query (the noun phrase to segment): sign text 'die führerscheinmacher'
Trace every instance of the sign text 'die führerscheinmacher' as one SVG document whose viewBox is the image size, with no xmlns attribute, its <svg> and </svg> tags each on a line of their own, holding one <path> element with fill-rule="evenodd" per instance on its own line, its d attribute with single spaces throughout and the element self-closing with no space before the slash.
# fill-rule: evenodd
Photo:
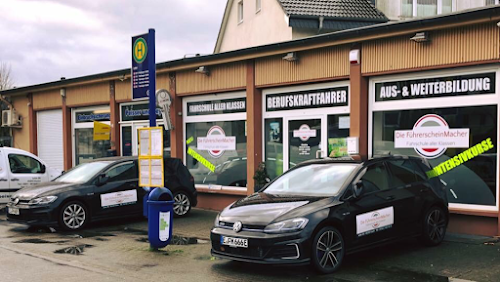
<svg viewBox="0 0 500 282">
<path fill-rule="evenodd" d="M 495 94 L 495 72 L 490 73 L 476 74 L 469 75 L 451 76 L 403 81 L 395 81 L 379 83 L 375 83 L 375 98 L 377 102 L 386 101 L 425 98 L 471 95 Z"/>
<path fill-rule="evenodd" d="M 348 106 L 348 86 L 344 87 L 332 88 L 325 89 L 313 90 L 289 93 L 271 94 L 266 96 L 266 110 L 270 111 L 293 110 L 298 109 L 317 108 L 341 106 Z"/>
<path fill-rule="evenodd" d="M 427 172 L 428 178 L 436 177 L 448 172 L 453 169 L 474 158 L 494 148 L 494 145 L 490 137 L 486 139 L 463 152 L 462 152 L 446 161 L 441 163 L 433 168 L 433 169 Z"/>
</svg>

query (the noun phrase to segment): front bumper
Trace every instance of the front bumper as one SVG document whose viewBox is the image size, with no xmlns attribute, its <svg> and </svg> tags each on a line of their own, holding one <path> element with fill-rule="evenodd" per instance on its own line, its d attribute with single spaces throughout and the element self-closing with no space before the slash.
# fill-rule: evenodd
<svg viewBox="0 0 500 282">
<path fill-rule="evenodd" d="M 49 206 L 43 206 L 17 205 L 12 205 L 10 202 L 7 206 L 7 219 L 12 222 L 30 225 L 51 226 L 58 226 L 57 216 L 55 214 L 54 209 Z M 19 208 L 19 215 L 14 215 L 9 213 L 10 208 Z"/>
<path fill-rule="evenodd" d="M 310 260 L 310 238 L 306 237 L 303 232 L 288 233 L 282 234 L 270 234 L 254 231 L 244 231 L 236 233 L 232 230 L 218 227 L 211 230 L 211 242 L 212 246 L 211 253 L 213 256 L 232 260 L 257 263 L 266 264 L 307 264 Z M 248 239 L 248 248 L 232 247 L 221 244 L 221 236 L 240 238 Z"/>
</svg>

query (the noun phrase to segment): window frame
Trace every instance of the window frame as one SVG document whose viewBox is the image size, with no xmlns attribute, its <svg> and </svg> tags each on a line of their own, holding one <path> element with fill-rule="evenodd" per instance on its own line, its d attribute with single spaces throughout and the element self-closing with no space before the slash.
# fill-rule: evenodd
<svg viewBox="0 0 500 282">
<path fill-rule="evenodd" d="M 418 0 L 412 0 L 412 18 L 416 18 L 419 17 L 418 14 Z M 437 8 L 436 15 L 440 15 L 443 14 L 443 0 L 435 0 L 437 1 L 436 6 L 437 4 Z M 456 11 L 456 6 L 455 1 L 451 1 L 451 10 L 452 12 Z M 400 6 L 401 5 L 404 0 L 401 0 L 400 2 Z M 496 0 L 494 1 L 498 1 L 500 0 Z M 422 16 L 425 17 L 427 16 Z"/>
<path fill-rule="evenodd" d="M 262 9 L 262 0 L 256 0 L 256 13 L 259 13 Z"/>
<path fill-rule="evenodd" d="M 244 11 L 243 0 L 239 0 L 241 1 L 238 1 L 237 9 L 238 15 L 237 13 L 238 17 L 238 24 L 242 23 L 244 18 Z"/>
<path fill-rule="evenodd" d="M 121 162 L 110 167 L 104 170 L 105 171 L 101 174 L 104 174 L 106 177 L 108 172 L 121 166 L 132 164 L 133 165 L 136 167 L 137 177 L 135 178 L 128 179 L 115 181 L 111 181 L 111 177 L 110 179 L 108 182 L 108 183 L 112 183 L 121 182 L 138 180 L 138 166 L 136 162 L 132 160 L 133 161 L 129 161 Z"/>
<path fill-rule="evenodd" d="M 369 157 L 373 157 L 373 150 L 374 112 L 421 109 L 485 106 L 497 105 L 497 116 L 498 124 L 500 124 L 500 66 L 480 66 L 478 67 L 470 67 L 422 72 L 413 72 L 375 77 L 369 80 L 368 119 L 368 153 Z M 478 74 L 487 72 L 495 72 L 496 76 L 496 93 L 487 95 L 457 96 L 416 99 L 409 102 L 405 100 L 387 101 L 375 102 L 375 84 L 377 83 L 406 80 L 413 80 L 451 76 Z M 465 204 L 449 203 L 449 208 L 462 211 L 474 211 L 499 212 L 500 181 L 497 181 L 497 196 L 496 205 L 492 206 L 469 204 Z M 497 153 L 497 166 L 496 170 L 497 176 L 500 175 L 500 153 Z M 500 130 L 497 128 L 497 140 L 500 140 Z"/>
<path fill-rule="evenodd" d="M 9 172 L 12 174 L 44 174 L 44 172 L 42 172 L 42 169 L 44 166 L 45 165 L 35 158 L 32 157 L 24 154 L 10 153 L 8 155 L 8 162 Z M 37 163 L 39 164 L 39 171 L 37 172 L 13 172 L 10 165 L 11 156 L 20 156 L 29 158 L 33 160 Z M 18 161 L 22 162 L 21 160 Z"/>
</svg>

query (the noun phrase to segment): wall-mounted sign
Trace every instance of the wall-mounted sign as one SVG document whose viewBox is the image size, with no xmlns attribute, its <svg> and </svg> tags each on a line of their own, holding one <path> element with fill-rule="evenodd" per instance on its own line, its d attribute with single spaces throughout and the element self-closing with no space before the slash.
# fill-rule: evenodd
<svg viewBox="0 0 500 282">
<path fill-rule="evenodd" d="M 399 130 L 395 131 L 395 148 L 414 148 L 417 153 L 424 158 L 433 159 L 438 157 L 445 153 L 447 148 L 469 148 L 469 128 L 459 129 L 450 129 L 445 119 L 438 115 L 433 114 L 429 114 L 420 118 L 415 124 L 412 130 Z"/>
<path fill-rule="evenodd" d="M 293 136 L 294 138 L 298 138 L 302 141 L 304 142 L 308 140 L 312 137 L 316 137 L 317 132 L 316 131 L 318 130 L 312 129 L 306 124 L 302 124 L 299 128 L 298 130 L 294 130 L 293 132 Z"/>
<path fill-rule="evenodd" d="M 377 102 L 384 101 L 413 99 L 452 96 L 475 95 L 490 94 L 495 94 L 496 77 L 494 72 L 489 73 L 455 76 L 450 76 L 415 80 L 375 83 L 375 99 Z"/>
<path fill-rule="evenodd" d="M 76 113 L 76 123 L 81 123 L 99 121 L 110 121 L 110 112 L 100 112 L 96 113 L 95 111 L 88 111 L 86 112 L 80 112 Z"/>
<path fill-rule="evenodd" d="M 232 151 L 236 150 L 236 137 L 232 136 L 226 136 L 224 131 L 221 127 L 217 126 L 212 126 L 209 130 L 206 137 L 197 137 L 197 150 L 204 150 L 208 151 L 211 156 L 215 158 L 219 158 L 225 151 L 232 150 Z"/>
<path fill-rule="evenodd" d="M 122 121 L 133 121 L 148 120 L 149 118 L 149 106 L 146 102 L 142 104 L 137 104 L 122 106 L 121 109 L 121 113 L 122 113 L 121 117 Z M 156 113 L 156 119 L 161 119 L 162 117 L 161 109 L 160 108 L 156 108 L 155 115 Z"/>
<path fill-rule="evenodd" d="M 348 86 L 344 87 L 333 88 L 296 92 L 292 93 L 272 94 L 266 96 L 266 111 L 272 111 L 291 110 L 300 109 L 317 108 L 341 106 L 348 106 Z"/>
<path fill-rule="evenodd" d="M 132 90 L 132 100 L 148 98 L 149 94 L 150 75 L 155 75 L 154 73 L 150 73 L 149 66 L 150 68 L 148 57 L 150 54 L 149 38 L 149 34 L 147 33 L 132 38 L 132 72 L 131 76 Z"/>
<path fill-rule="evenodd" d="M 187 116 L 205 115 L 220 114 L 233 113 L 237 113 L 246 112 L 246 98 L 237 98 L 233 99 L 216 100 L 196 102 L 191 102 L 187 103 Z"/>
</svg>

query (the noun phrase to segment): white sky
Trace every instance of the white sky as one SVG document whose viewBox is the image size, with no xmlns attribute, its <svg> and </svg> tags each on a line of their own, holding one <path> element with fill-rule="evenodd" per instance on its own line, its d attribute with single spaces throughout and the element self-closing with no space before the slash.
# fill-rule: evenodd
<svg viewBox="0 0 500 282">
<path fill-rule="evenodd" d="M 211 54 L 214 48 L 225 7 L 226 0 L 0 0 L 0 61 L 9 64 L 11 68 L 11 75 L 17 87 L 39 84 L 58 80 L 62 77 L 71 78 L 128 68 L 131 66 L 131 37 L 148 32 L 149 27 L 156 30 L 156 62 L 162 62 L 177 59 L 198 53 Z"/>
</svg>

